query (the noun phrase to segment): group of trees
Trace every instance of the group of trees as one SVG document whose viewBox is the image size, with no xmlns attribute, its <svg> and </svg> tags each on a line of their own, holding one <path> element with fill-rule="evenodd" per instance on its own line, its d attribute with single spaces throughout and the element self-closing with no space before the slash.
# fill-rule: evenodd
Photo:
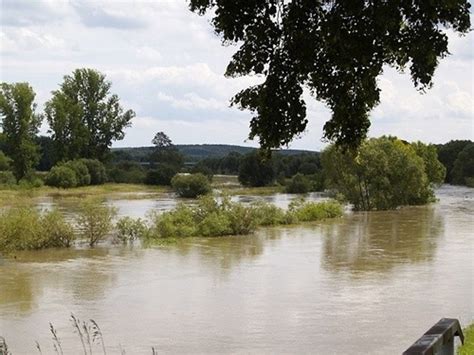
<svg viewBox="0 0 474 355">
<path fill-rule="evenodd" d="M 35 94 L 33 88 L 27 83 L 2 83 L 0 87 L 0 127 L 2 131 L 0 142 L 0 149 L 12 160 L 11 165 L 13 173 L 17 181 L 25 177 L 40 163 L 45 166 L 52 165 L 58 162 L 83 158 L 104 161 L 113 141 L 123 139 L 124 135 L 124 129 L 130 125 L 135 113 L 131 110 L 125 111 L 120 104 L 118 96 L 110 93 L 111 83 L 107 81 L 105 75 L 94 69 L 75 69 L 71 75 L 66 75 L 58 90 L 53 91 L 51 99 L 45 103 L 44 115 L 36 112 Z M 40 125 L 45 117 L 49 125 L 51 137 L 37 137 Z M 40 157 L 47 157 L 49 161 L 40 161 Z"/>
<path fill-rule="evenodd" d="M 410 144 L 393 137 L 382 137 L 365 140 L 357 150 L 352 152 L 344 151 L 333 145 L 327 148 L 322 155 L 322 163 L 328 189 L 333 189 L 339 193 L 358 210 L 387 209 L 393 209 L 399 206 L 425 204 L 434 198 L 433 187 L 440 184 L 444 181 L 446 170 L 442 164 L 438 161 L 436 149 L 433 145 L 426 145 L 420 142 Z"/>
<path fill-rule="evenodd" d="M 474 142 L 467 140 L 454 140 L 442 145 L 437 145 L 439 159 L 446 168 L 446 182 L 452 184 L 469 186 L 474 187 Z"/>
</svg>

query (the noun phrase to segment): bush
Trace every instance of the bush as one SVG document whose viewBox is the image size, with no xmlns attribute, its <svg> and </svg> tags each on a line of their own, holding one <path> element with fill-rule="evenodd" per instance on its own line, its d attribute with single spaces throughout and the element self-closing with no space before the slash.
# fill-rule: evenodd
<svg viewBox="0 0 474 355">
<path fill-rule="evenodd" d="M 298 199 L 291 202 L 289 207 L 288 214 L 288 219 L 297 222 L 308 222 L 315 221 L 328 218 L 333 218 L 337 217 L 342 216 L 343 212 L 343 206 L 339 203 L 335 201 L 328 201 L 316 203 L 317 202 L 305 202 L 304 199 Z"/>
<path fill-rule="evenodd" d="M 3 153 L 4 152 L 0 150 L 0 171 L 6 171 L 10 170 L 11 166 L 10 165 L 12 161 L 12 159 L 11 159 Z"/>
<path fill-rule="evenodd" d="M 38 210 L 31 208 L 22 208 L 16 209 L 12 208 L 0 215 L 0 251 L 9 252 L 16 250 L 21 250 L 40 249 L 50 247 L 69 247 L 74 240 L 75 236 L 72 228 L 65 220 L 62 214 L 55 210 L 41 214 Z"/>
<path fill-rule="evenodd" d="M 16 179 L 12 172 L 10 171 L 0 171 L 0 185 L 15 185 L 16 183 Z"/>
<path fill-rule="evenodd" d="M 71 224 L 67 223 L 62 213 L 61 214 L 58 210 L 54 210 L 45 214 L 42 219 L 42 227 L 44 231 L 46 237 L 47 243 L 47 247 L 70 247 L 75 239 L 75 234 Z"/>
<path fill-rule="evenodd" d="M 171 185 L 172 178 L 176 175 L 178 171 L 176 167 L 166 164 L 158 164 L 156 169 L 149 170 L 146 174 L 145 183 L 151 185 L 163 185 L 167 186 Z"/>
<path fill-rule="evenodd" d="M 130 217 L 122 217 L 116 224 L 116 238 L 121 242 L 125 244 L 133 242 L 134 240 L 142 238 L 146 236 L 148 232 L 148 228 L 143 220 L 139 218 L 138 219 L 134 219 Z"/>
<path fill-rule="evenodd" d="M 171 180 L 171 184 L 173 188 L 180 197 L 190 198 L 194 198 L 198 196 L 207 194 L 211 192 L 211 187 L 208 179 L 203 174 L 197 173 L 199 174 L 181 175 L 177 175 Z"/>
<path fill-rule="evenodd" d="M 292 178 L 286 188 L 286 192 L 291 193 L 306 193 L 310 191 L 311 191 L 311 181 L 307 177 L 303 175 L 298 173 Z"/>
<path fill-rule="evenodd" d="M 72 160 L 67 162 L 62 165 L 70 168 L 70 169 L 74 171 L 76 175 L 77 185 L 78 186 L 85 186 L 90 185 L 91 181 L 91 176 L 88 169 L 86 164 L 83 161 L 79 160 Z"/>
<path fill-rule="evenodd" d="M 287 223 L 286 215 L 284 210 L 272 204 L 261 201 L 252 204 L 253 212 L 253 217 L 257 225 L 262 226 L 273 226 Z"/>
<path fill-rule="evenodd" d="M 78 184 L 75 171 L 67 166 L 64 165 L 60 166 L 54 166 L 47 175 L 45 181 L 46 185 L 55 187 L 64 188 L 69 188 L 76 187 Z"/>
<path fill-rule="evenodd" d="M 107 175 L 110 181 L 117 183 L 135 183 L 140 184 L 144 183 L 145 179 L 146 173 L 143 167 L 139 163 L 127 161 L 123 161 L 108 169 Z"/>
<path fill-rule="evenodd" d="M 85 201 L 80 207 L 77 218 L 77 224 L 82 236 L 88 240 L 89 246 L 92 247 L 100 241 L 112 230 L 113 226 L 112 221 L 116 214 L 116 209 L 102 204 L 96 201 Z"/>
<path fill-rule="evenodd" d="M 79 161 L 84 164 L 87 168 L 88 172 L 90 176 L 90 184 L 93 185 L 97 185 L 104 184 L 107 180 L 107 176 L 105 167 L 99 160 L 93 159 L 80 159 Z"/>
</svg>

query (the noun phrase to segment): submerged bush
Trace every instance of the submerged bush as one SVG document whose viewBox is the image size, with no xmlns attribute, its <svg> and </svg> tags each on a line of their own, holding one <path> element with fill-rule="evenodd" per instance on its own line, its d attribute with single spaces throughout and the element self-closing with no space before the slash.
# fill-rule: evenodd
<svg viewBox="0 0 474 355">
<path fill-rule="evenodd" d="M 134 219 L 130 217 L 123 217 L 117 221 L 116 226 L 116 238 L 121 242 L 125 244 L 131 243 L 135 240 L 143 238 L 148 234 L 148 228 L 146 224 L 142 219 L 138 218 L 139 219 Z"/>
<path fill-rule="evenodd" d="M 46 185 L 54 187 L 65 188 L 69 188 L 76 187 L 78 184 L 75 171 L 70 168 L 71 167 L 65 166 L 54 166 L 47 175 L 45 181 Z"/>
<path fill-rule="evenodd" d="M 99 202 L 90 200 L 83 203 L 80 207 L 77 218 L 77 224 L 81 234 L 88 242 L 90 247 L 92 247 L 107 236 L 108 233 L 112 231 L 113 225 L 112 221 L 116 214 L 116 209 L 102 204 Z"/>
<path fill-rule="evenodd" d="M 71 226 L 65 220 L 63 215 L 56 210 L 42 213 L 37 210 L 30 207 L 26 207 L 16 209 L 14 208 L 7 210 L 0 215 L 0 251 L 10 252 L 16 250 L 24 250 L 39 249 L 51 247 L 70 247 L 75 238 L 74 232 Z"/>
<path fill-rule="evenodd" d="M 197 174 L 183 175 L 175 175 L 171 181 L 171 184 L 173 188 L 180 197 L 191 198 L 207 194 L 211 192 L 211 186 L 207 177 L 202 174 L 198 173 Z"/>
<path fill-rule="evenodd" d="M 333 218 L 337 217 L 342 216 L 343 212 L 343 206 L 339 203 L 335 201 L 328 201 L 316 203 L 317 202 L 306 202 L 302 199 L 293 200 L 290 204 L 288 212 L 289 218 L 293 220 L 293 223 L 298 222 L 308 222 L 315 221 L 328 218 Z"/>
<path fill-rule="evenodd" d="M 320 202 L 322 203 L 306 202 L 302 199 L 293 202 L 287 212 L 273 205 L 263 202 L 258 202 L 247 206 L 241 203 L 232 202 L 229 197 L 224 197 L 219 201 L 209 196 L 199 198 L 197 205 L 191 206 L 179 204 L 174 210 L 151 216 L 151 227 L 149 233 L 150 238 L 159 238 L 205 236 L 243 235 L 252 233 L 258 226 L 272 226 L 293 223 L 314 221 L 341 216 L 343 212 L 342 205 L 334 201 Z"/>
</svg>

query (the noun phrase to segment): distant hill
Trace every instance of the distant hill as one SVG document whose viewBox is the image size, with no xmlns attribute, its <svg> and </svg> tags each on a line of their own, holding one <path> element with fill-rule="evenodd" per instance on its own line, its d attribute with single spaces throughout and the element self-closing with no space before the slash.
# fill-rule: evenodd
<svg viewBox="0 0 474 355">
<path fill-rule="evenodd" d="M 176 145 L 176 147 L 185 157 L 186 161 L 197 161 L 208 158 L 218 158 L 226 156 L 233 151 L 242 154 L 246 154 L 256 150 L 256 148 L 233 145 L 217 144 L 186 144 L 184 145 Z M 131 147 L 127 148 L 112 148 L 112 152 L 119 154 L 125 154 L 130 156 L 133 160 L 142 161 L 152 152 L 153 147 Z M 314 153 L 314 152 L 305 150 L 285 149 L 276 150 L 274 151 L 284 155 L 295 155 L 305 153 Z"/>
</svg>

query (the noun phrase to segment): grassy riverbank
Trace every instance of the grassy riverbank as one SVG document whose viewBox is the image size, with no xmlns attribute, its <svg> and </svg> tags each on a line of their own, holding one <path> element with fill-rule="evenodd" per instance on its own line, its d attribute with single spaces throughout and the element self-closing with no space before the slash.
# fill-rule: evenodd
<svg viewBox="0 0 474 355">
<path fill-rule="evenodd" d="M 464 329 L 463 331 L 465 339 L 464 340 L 464 344 L 460 347 L 458 348 L 457 353 L 459 355 L 470 355 L 474 354 L 474 323 Z"/>
</svg>

